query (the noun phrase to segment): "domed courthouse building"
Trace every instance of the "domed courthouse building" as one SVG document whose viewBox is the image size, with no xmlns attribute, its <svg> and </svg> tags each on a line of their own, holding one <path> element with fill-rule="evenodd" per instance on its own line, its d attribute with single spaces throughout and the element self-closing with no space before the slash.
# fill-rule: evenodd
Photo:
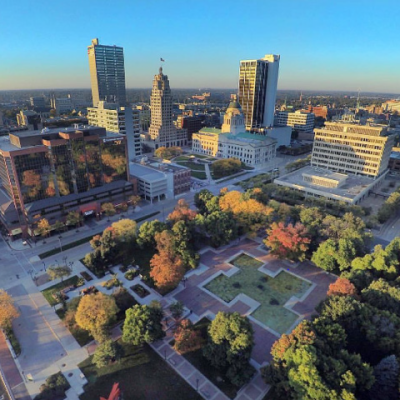
<svg viewBox="0 0 400 400">
<path fill-rule="evenodd" d="M 213 128 L 203 128 L 197 134 L 193 134 L 192 141 L 192 149 L 193 153 L 212 156 L 218 158 L 236 158 L 248 166 L 256 168 L 273 168 L 276 152 L 277 141 L 265 135 L 247 132 L 245 127 L 244 116 L 239 103 L 235 99 L 229 105 L 224 116 L 224 122 L 221 129 Z"/>
</svg>

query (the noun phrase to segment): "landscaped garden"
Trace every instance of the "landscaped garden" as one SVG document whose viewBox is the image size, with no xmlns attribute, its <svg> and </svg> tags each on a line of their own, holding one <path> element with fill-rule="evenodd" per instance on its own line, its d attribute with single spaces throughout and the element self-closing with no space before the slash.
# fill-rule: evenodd
<svg viewBox="0 0 400 400">
<path fill-rule="evenodd" d="M 80 396 L 80 400 L 90 400 L 108 396 L 114 382 L 119 382 L 122 391 L 125 399 L 148 399 L 167 400 L 171 399 L 194 400 L 200 400 L 201 396 L 188 384 L 158 355 L 147 345 L 141 346 L 135 346 L 120 341 L 124 354 L 120 361 L 99 369 L 92 362 L 93 357 L 90 357 L 79 365 L 79 367 L 85 375 L 89 382 L 85 389 L 85 393 Z"/>
<path fill-rule="evenodd" d="M 283 271 L 274 278 L 268 276 L 257 269 L 264 263 L 246 254 L 242 254 L 230 262 L 240 270 L 231 277 L 221 275 L 207 284 L 205 288 L 227 302 L 231 301 L 238 295 L 242 293 L 259 302 L 260 306 L 251 315 L 267 326 L 279 333 L 283 333 L 287 331 L 297 319 L 298 315 L 283 307 L 286 302 L 293 296 L 300 297 L 309 289 L 310 284 L 302 279 L 298 278 L 293 275 Z"/>
<path fill-rule="evenodd" d="M 191 169 L 191 175 L 196 178 L 201 179 L 206 179 L 205 166 L 204 164 L 194 162 L 192 157 L 187 156 L 181 156 L 176 159 L 176 163 Z"/>
<path fill-rule="evenodd" d="M 53 306 L 57 304 L 61 301 L 60 296 L 57 294 L 59 293 L 64 289 L 68 288 L 69 287 L 77 287 L 79 281 L 79 277 L 77 276 L 71 276 L 73 277 L 69 278 L 42 291 L 43 296 L 44 296 L 51 306 Z"/>
</svg>

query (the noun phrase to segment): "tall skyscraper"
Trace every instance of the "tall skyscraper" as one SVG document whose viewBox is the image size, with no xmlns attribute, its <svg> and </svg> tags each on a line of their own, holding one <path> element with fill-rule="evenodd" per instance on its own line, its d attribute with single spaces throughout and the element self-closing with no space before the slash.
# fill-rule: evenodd
<svg viewBox="0 0 400 400">
<path fill-rule="evenodd" d="M 164 75 L 162 71 L 162 67 L 160 67 L 159 74 L 154 76 L 152 92 L 150 100 L 151 110 L 151 123 L 149 129 L 149 134 L 155 149 L 159 147 L 182 146 L 187 145 L 187 133 L 186 129 L 178 129 L 173 125 L 172 108 L 172 99 L 168 76 Z"/>
<path fill-rule="evenodd" d="M 239 99 L 245 118 L 245 125 L 247 130 L 251 130 L 259 128 L 272 126 L 274 122 L 274 113 L 276 98 L 280 55 L 265 55 L 264 58 L 256 60 L 244 60 L 240 62 L 239 83 Z"/>
<path fill-rule="evenodd" d="M 99 101 L 103 100 L 112 103 L 117 103 L 122 106 L 125 106 L 126 102 L 125 76 L 123 47 L 100 45 L 98 38 L 92 40 L 92 44 L 88 48 L 89 65 L 91 78 L 91 82 L 93 106 L 97 106 Z"/>
</svg>

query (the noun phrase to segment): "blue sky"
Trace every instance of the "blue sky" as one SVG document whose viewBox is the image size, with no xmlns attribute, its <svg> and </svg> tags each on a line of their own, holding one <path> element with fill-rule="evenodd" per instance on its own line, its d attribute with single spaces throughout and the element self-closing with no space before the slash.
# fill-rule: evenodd
<svg viewBox="0 0 400 400">
<path fill-rule="evenodd" d="M 271 53 L 281 55 L 279 89 L 318 90 L 355 90 L 400 93 L 400 1 L 350 0 L 325 1 L 321 0 L 185 0 L 119 0 L 73 1 L 67 2 L 22 0 L 16 1 L 6 0 L 1 3 L 0 44 L 0 90 L 44 88 L 90 88 L 87 50 L 92 38 L 98 37 L 101 44 L 118 45 L 124 47 L 127 88 L 151 87 L 153 75 L 158 72 L 160 56 L 165 59 L 164 70 L 169 77 L 172 88 L 236 88 L 240 60 L 260 58 Z"/>
</svg>

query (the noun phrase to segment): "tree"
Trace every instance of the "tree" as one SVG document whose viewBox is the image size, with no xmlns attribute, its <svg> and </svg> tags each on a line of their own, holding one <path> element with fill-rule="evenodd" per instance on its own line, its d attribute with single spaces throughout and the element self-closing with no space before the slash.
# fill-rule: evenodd
<svg viewBox="0 0 400 400">
<path fill-rule="evenodd" d="M 247 382 L 253 374 L 254 370 L 249 363 L 252 349 L 254 345 L 253 336 L 253 330 L 250 321 L 236 312 L 232 313 L 222 312 L 218 312 L 215 318 L 210 325 L 208 330 L 209 336 L 208 344 L 203 349 L 203 354 L 210 362 L 215 367 L 225 372 L 228 379 L 235 385 L 240 386 Z"/>
<path fill-rule="evenodd" d="M 196 350 L 200 348 L 202 343 L 202 339 L 200 331 L 195 330 L 193 325 L 190 320 L 184 318 L 180 323 L 174 333 L 174 341 L 175 339 L 174 349 L 180 354 L 182 354 Z"/>
<path fill-rule="evenodd" d="M 304 261 L 310 240 L 308 236 L 308 232 L 304 225 L 300 223 L 284 225 L 282 222 L 278 223 L 273 222 L 268 230 L 266 231 L 268 236 L 264 241 L 265 245 L 270 248 L 270 253 L 284 259 Z"/>
<path fill-rule="evenodd" d="M 374 368 L 375 382 L 370 391 L 369 396 L 370 400 L 385 400 L 389 399 L 394 400 L 400 399 L 398 387 L 399 365 L 395 355 L 391 355 L 382 359 Z"/>
<path fill-rule="evenodd" d="M 193 230 L 182 220 L 180 220 L 173 225 L 171 232 L 174 238 L 174 245 L 176 254 L 180 256 L 182 260 L 185 269 L 195 269 L 198 265 L 199 257 L 198 253 L 195 252 L 192 234 Z"/>
<path fill-rule="evenodd" d="M 140 202 L 141 201 L 141 197 L 137 195 L 133 195 L 129 197 L 129 202 L 131 205 L 134 210 Z"/>
<path fill-rule="evenodd" d="M 97 368 L 103 368 L 109 364 L 113 361 L 120 360 L 123 355 L 123 349 L 121 345 L 117 342 L 111 340 L 107 340 L 98 345 L 95 351 L 93 358 L 93 362 Z"/>
<path fill-rule="evenodd" d="M 198 209 L 201 215 L 211 211 L 209 211 L 206 205 L 209 201 L 215 198 L 218 200 L 218 197 L 213 195 L 208 189 L 202 189 L 202 190 L 195 194 L 194 199 L 195 205 Z"/>
<path fill-rule="evenodd" d="M 155 157 L 163 159 L 170 159 L 178 156 L 182 154 L 183 152 L 181 148 L 176 146 L 172 146 L 167 148 L 162 146 L 155 150 L 154 155 Z"/>
<path fill-rule="evenodd" d="M 97 341 L 102 342 L 107 338 L 108 330 L 110 326 L 116 319 L 116 315 L 119 310 L 113 297 L 105 295 L 100 292 L 99 293 L 84 296 L 81 300 L 78 307 L 75 318 L 78 325 L 82 328 L 89 331 Z"/>
<path fill-rule="evenodd" d="M 318 267 L 330 272 L 334 271 L 338 269 L 337 259 L 336 258 L 337 246 L 334 240 L 328 239 L 319 245 L 318 249 L 313 253 L 311 260 Z"/>
<path fill-rule="evenodd" d="M 171 304 L 169 308 L 174 319 L 179 319 L 182 315 L 184 310 L 184 306 L 182 302 L 180 301 L 176 301 L 175 303 Z"/>
<path fill-rule="evenodd" d="M 179 221 L 189 222 L 190 221 L 194 220 L 197 214 L 197 212 L 193 210 L 191 210 L 189 205 L 184 199 L 180 199 L 175 207 L 173 212 L 168 215 L 167 220 L 174 224 Z"/>
<path fill-rule="evenodd" d="M 116 239 L 122 242 L 129 243 L 133 243 L 136 236 L 136 232 L 137 226 L 136 222 L 130 219 L 122 219 L 118 221 L 113 223 L 112 223 L 111 227 L 115 230 Z"/>
<path fill-rule="evenodd" d="M 54 231 L 55 229 L 58 233 L 59 232 L 65 228 L 65 224 L 61 221 L 57 220 L 53 225 Z"/>
<path fill-rule="evenodd" d="M 351 296 L 355 298 L 359 297 L 358 296 L 356 287 L 347 279 L 345 278 L 339 277 L 334 283 L 330 284 L 327 294 L 329 296 Z"/>
<path fill-rule="evenodd" d="M 162 310 L 144 305 L 136 305 L 126 311 L 126 316 L 123 327 L 123 334 L 122 338 L 124 342 L 131 343 L 135 345 L 140 345 L 144 343 L 151 343 L 164 337 L 164 334 L 161 323 L 163 316 Z"/>
<path fill-rule="evenodd" d="M 67 225 L 70 225 L 78 227 L 81 223 L 83 220 L 83 218 L 81 214 L 77 211 L 72 211 L 67 214 L 66 221 Z"/>
<path fill-rule="evenodd" d="M 227 158 L 229 159 L 224 159 L 216 161 L 211 165 L 211 169 L 215 179 L 218 179 L 238 172 L 241 171 L 242 167 L 242 163 L 239 159 L 233 158 Z"/>
<path fill-rule="evenodd" d="M 4 290 L 0 288 L 0 328 L 6 330 L 11 329 L 12 321 L 20 315 L 17 309 L 14 304 L 12 297 Z"/>
<path fill-rule="evenodd" d="M 103 203 L 101 206 L 101 211 L 108 217 L 115 215 L 116 211 L 114 206 L 112 203 L 108 202 L 109 203 Z"/>
<path fill-rule="evenodd" d="M 137 237 L 137 244 L 142 248 L 146 247 L 150 247 L 154 248 L 157 244 L 155 240 L 155 236 L 156 234 L 168 229 L 167 225 L 163 222 L 156 220 L 146 221 L 140 226 L 139 231 Z"/>
<path fill-rule="evenodd" d="M 39 233 L 41 236 L 46 237 L 48 236 L 51 230 L 51 227 L 47 219 L 46 218 L 43 218 L 38 222 L 37 226 Z"/>
<path fill-rule="evenodd" d="M 150 261 L 151 268 L 150 275 L 154 280 L 156 285 L 160 290 L 164 291 L 175 288 L 183 278 L 185 271 L 182 260 L 179 256 L 175 256 L 171 257 L 166 251 L 162 251 L 158 253 L 160 254 L 155 254 Z"/>
<path fill-rule="evenodd" d="M 67 266 L 56 266 L 58 267 L 52 266 L 47 269 L 47 273 L 51 281 L 56 279 L 61 278 L 61 281 L 63 281 L 63 278 L 69 276 L 71 273 L 71 269 Z"/>
</svg>

